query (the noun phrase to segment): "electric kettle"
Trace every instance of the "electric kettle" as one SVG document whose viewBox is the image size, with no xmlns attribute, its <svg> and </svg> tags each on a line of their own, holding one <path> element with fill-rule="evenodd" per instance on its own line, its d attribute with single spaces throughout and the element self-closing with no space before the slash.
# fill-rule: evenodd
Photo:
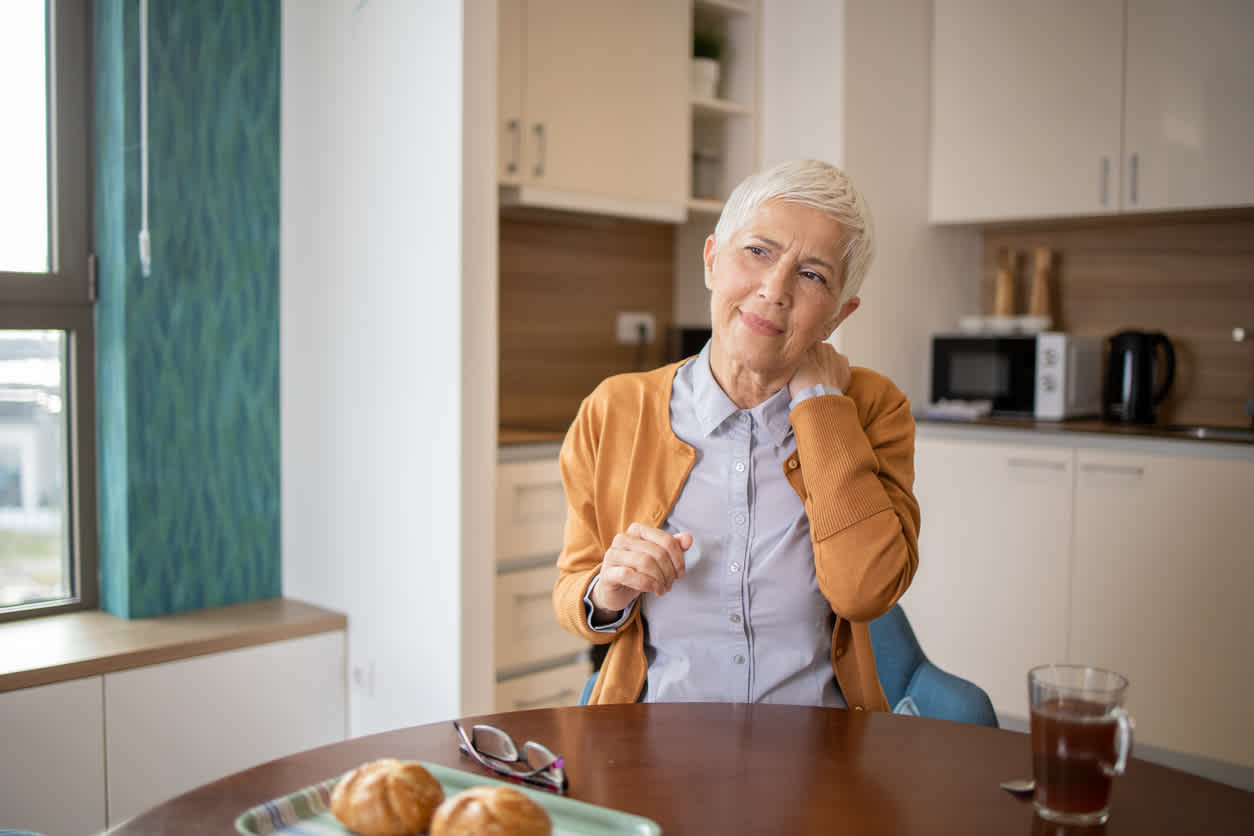
<svg viewBox="0 0 1254 836">
<path fill-rule="evenodd" d="M 1134 424 L 1154 424 L 1157 405 L 1165 398 L 1173 382 L 1175 370 L 1175 355 L 1172 343 L 1162 332 L 1123 331 L 1108 337 L 1108 358 L 1107 373 L 1103 393 L 1103 417 L 1109 421 Z"/>
</svg>

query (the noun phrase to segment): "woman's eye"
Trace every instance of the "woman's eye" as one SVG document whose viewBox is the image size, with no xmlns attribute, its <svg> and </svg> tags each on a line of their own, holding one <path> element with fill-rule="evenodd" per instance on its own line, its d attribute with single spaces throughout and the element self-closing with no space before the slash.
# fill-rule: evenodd
<svg viewBox="0 0 1254 836">
<path fill-rule="evenodd" d="M 828 284 L 825 276 L 819 273 L 808 271 L 802 271 L 802 276 L 810 280 L 816 281 L 824 285 Z"/>
<path fill-rule="evenodd" d="M 746 250 L 750 253 L 756 256 L 762 256 L 766 255 L 766 251 L 761 247 L 753 245 L 746 246 Z"/>
</svg>

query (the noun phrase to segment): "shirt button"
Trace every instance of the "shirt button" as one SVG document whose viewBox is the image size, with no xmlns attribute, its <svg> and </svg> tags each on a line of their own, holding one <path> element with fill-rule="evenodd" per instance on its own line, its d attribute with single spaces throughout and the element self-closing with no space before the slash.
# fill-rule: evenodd
<svg viewBox="0 0 1254 836">
<path fill-rule="evenodd" d="M 741 461 L 736 462 L 734 467 L 737 472 L 744 472 L 745 468 L 745 464 Z"/>
<path fill-rule="evenodd" d="M 730 621 L 734 624 L 739 624 L 741 621 L 741 616 L 734 614 L 730 616 Z"/>
<path fill-rule="evenodd" d="M 731 572 L 739 572 L 741 567 L 740 563 L 734 562 L 729 567 Z"/>
<path fill-rule="evenodd" d="M 737 525 L 744 525 L 746 518 L 744 514 L 737 513 L 734 519 Z"/>
<path fill-rule="evenodd" d="M 741 655 L 737 655 L 733 657 L 734 663 L 738 665 L 745 663 L 745 657 Z"/>
</svg>

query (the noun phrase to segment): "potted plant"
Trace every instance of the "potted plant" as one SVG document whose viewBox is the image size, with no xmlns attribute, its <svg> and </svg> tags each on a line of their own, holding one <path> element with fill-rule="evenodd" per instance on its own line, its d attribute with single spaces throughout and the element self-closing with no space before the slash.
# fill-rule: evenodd
<svg viewBox="0 0 1254 836">
<path fill-rule="evenodd" d="M 725 42 L 724 34 L 716 29 L 708 27 L 699 27 L 694 30 L 693 54 L 690 79 L 690 93 L 695 98 L 716 98 L 720 75 L 720 62 Z"/>
</svg>

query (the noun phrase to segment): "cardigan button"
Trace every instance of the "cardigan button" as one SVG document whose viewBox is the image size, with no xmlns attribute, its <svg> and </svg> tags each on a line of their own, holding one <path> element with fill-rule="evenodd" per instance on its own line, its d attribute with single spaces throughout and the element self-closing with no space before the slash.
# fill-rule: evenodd
<svg viewBox="0 0 1254 836">
<path fill-rule="evenodd" d="M 796 469 L 799 465 L 799 461 L 795 458 L 790 458 L 788 461 L 788 465 L 790 469 Z"/>
</svg>

